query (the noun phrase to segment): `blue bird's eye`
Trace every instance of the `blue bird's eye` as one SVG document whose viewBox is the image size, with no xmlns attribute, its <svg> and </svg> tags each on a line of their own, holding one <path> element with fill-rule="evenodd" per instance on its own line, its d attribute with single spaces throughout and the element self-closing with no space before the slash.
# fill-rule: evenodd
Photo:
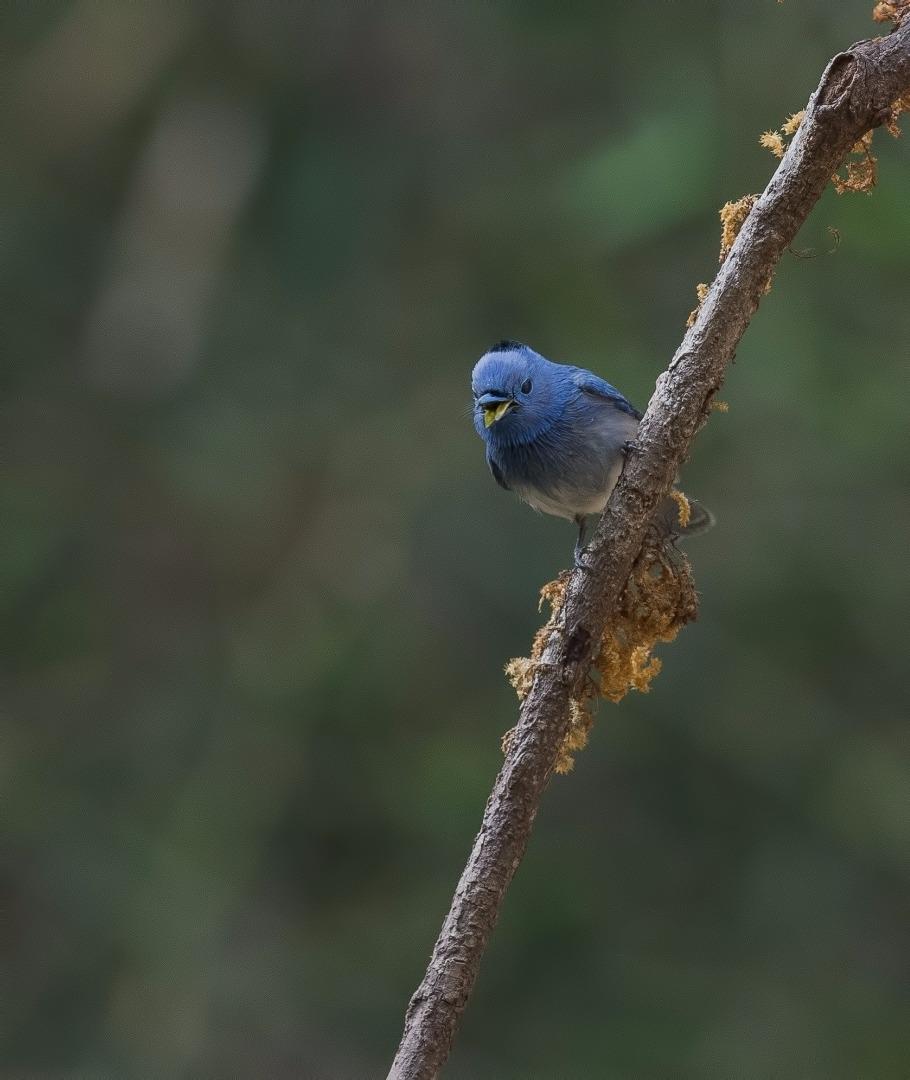
<svg viewBox="0 0 910 1080">
<path fill-rule="evenodd" d="M 532 380 L 528 377 L 522 384 L 520 389 L 523 394 L 529 394 L 532 389 Z"/>
</svg>

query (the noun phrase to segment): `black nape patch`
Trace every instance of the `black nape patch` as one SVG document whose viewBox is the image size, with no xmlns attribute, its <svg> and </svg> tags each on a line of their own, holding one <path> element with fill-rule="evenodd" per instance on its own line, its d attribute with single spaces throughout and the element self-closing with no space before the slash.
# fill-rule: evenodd
<svg viewBox="0 0 910 1080">
<path fill-rule="evenodd" d="M 489 348 L 486 352 L 491 353 L 509 351 L 523 347 L 523 343 L 512 340 L 504 339 Z"/>
</svg>

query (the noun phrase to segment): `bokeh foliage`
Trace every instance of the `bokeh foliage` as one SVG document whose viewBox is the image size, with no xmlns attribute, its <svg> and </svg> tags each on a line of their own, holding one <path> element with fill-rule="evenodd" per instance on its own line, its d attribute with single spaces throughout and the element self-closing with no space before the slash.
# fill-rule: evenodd
<svg viewBox="0 0 910 1080">
<path fill-rule="evenodd" d="M 4 836 L 2 907 L 10 993 L 2 1075 L 357 1078 L 382 1075 L 475 829 L 516 707 L 501 664 L 525 651 L 538 622 L 536 590 L 571 558 L 572 529 L 523 509 L 491 483 L 466 414 L 468 369 L 491 340 L 523 338 L 552 358 L 592 366 L 643 406 L 717 260 L 719 206 L 764 185 L 775 163 L 757 138 L 804 104 L 829 56 L 874 31 L 865 2 L 717 0 L 703 4 L 130 2 L 4 4 L 2 535 Z M 826 195 L 797 245 L 826 250 L 829 224 L 842 234 L 837 255 L 785 259 L 722 392 L 731 407 L 701 434 L 683 485 L 717 512 L 717 529 L 689 545 L 701 597 L 701 619 L 667 649 L 651 693 L 603 708 L 573 775 L 555 780 L 510 895 L 447 1074 L 454 1078 L 906 1078 L 910 819 L 907 723 L 910 335 L 910 160 L 906 143 L 877 134 L 881 182 L 871 197 Z"/>
</svg>

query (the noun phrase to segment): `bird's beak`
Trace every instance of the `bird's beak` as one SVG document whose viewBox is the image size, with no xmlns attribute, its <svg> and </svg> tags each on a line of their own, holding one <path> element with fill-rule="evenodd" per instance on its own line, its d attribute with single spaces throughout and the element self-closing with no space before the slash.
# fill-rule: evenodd
<svg viewBox="0 0 910 1080">
<path fill-rule="evenodd" d="M 516 404 L 514 400 L 510 399 L 502 401 L 494 401 L 486 403 L 482 402 L 484 426 L 488 428 L 494 423 L 499 420 Z"/>
</svg>

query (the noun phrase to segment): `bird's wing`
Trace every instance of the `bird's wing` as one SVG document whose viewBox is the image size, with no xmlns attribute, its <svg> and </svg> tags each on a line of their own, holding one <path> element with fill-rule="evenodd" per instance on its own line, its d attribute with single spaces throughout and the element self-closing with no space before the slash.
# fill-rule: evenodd
<svg viewBox="0 0 910 1080">
<path fill-rule="evenodd" d="M 507 491 L 511 490 L 505 479 L 503 474 L 500 468 L 495 461 L 488 448 L 486 456 L 487 463 L 493 477 L 497 484 Z"/>
<path fill-rule="evenodd" d="M 572 372 L 573 383 L 582 391 L 595 397 L 608 401 L 621 411 L 627 413 L 637 420 L 641 419 L 642 414 L 627 400 L 623 394 L 610 384 L 588 370 L 573 367 Z"/>
</svg>

